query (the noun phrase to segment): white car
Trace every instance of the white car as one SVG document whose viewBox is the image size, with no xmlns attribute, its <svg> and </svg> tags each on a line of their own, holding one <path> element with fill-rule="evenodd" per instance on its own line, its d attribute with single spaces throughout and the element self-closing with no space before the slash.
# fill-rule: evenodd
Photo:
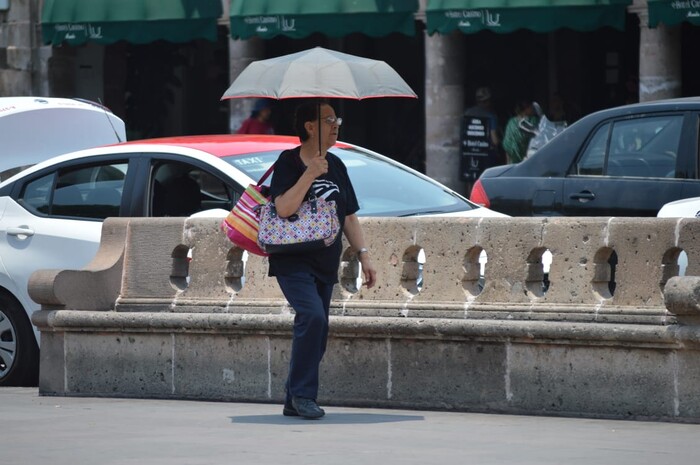
<svg viewBox="0 0 700 465">
<path fill-rule="evenodd" d="M 676 218 L 687 218 L 700 217 L 700 197 L 694 197 L 692 198 L 682 199 L 664 204 L 657 214 L 657 217 Z M 681 251 L 678 258 L 679 276 L 685 276 L 685 274 L 688 262 L 688 258 L 685 251 Z"/>
<path fill-rule="evenodd" d="M 694 197 L 692 198 L 682 199 L 664 204 L 657 214 L 657 217 L 700 217 L 700 197 Z"/>
<path fill-rule="evenodd" d="M 0 384 L 30 383 L 35 379 L 38 362 L 35 337 L 31 328 L 29 316 L 38 306 L 27 296 L 28 277 L 37 269 L 80 269 L 91 260 L 99 245 L 102 221 L 109 216 L 145 217 L 189 216 L 209 210 L 211 214 L 225 215 L 233 206 L 246 186 L 258 179 L 285 149 L 295 147 L 299 142 L 297 137 L 258 135 L 214 135 L 169 138 L 130 142 L 86 150 L 57 157 L 27 169 L 0 184 L 0 253 L 4 266 L 0 270 L 0 308 L 4 317 L 0 350 Z M 505 216 L 472 203 L 459 194 L 429 178 L 386 157 L 350 144 L 338 142 L 332 151 L 341 158 L 347 167 L 360 203 L 360 216 L 448 215 L 455 216 Z"/>
<path fill-rule="evenodd" d="M 126 139 L 124 122 L 105 107 L 88 101 L 62 98 L 27 97 L 1 97 L 0 102 L 0 182 L 36 163 L 57 155 L 96 146 L 121 142 Z M 42 260 L 31 256 L 33 223 L 26 221 L 13 221 L 11 211 L 6 211 L 7 202 L 3 199 L 0 203 L 1 240 L 3 245 L 0 255 L 0 385 L 11 384 L 35 384 L 37 369 L 38 346 L 35 340 L 35 335 L 26 313 L 35 306 L 27 299 L 27 272 L 42 264 Z M 59 258 L 62 254 L 59 250 L 46 252 Z"/>
</svg>

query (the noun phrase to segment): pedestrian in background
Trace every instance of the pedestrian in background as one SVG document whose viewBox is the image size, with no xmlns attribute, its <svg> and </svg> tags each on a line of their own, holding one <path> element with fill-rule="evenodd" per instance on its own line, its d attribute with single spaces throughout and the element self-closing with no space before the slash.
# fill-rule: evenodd
<svg viewBox="0 0 700 465">
<path fill-rule="evenodd" d="M 534 135 L 537 129 L 538 120 L 532 102 L 524 100 L 519 100 L 515 107 L 515 115 L 509 119 L 507 123 L 503 140 L 503 148 L 508 158 L 508 162 L 512 164 L 521 162 L 527 156 L 528 144 L 530 140 Z"/>
<path fill-rule="evenodd" d="M 489 124 L 489 135 L 491 146 L 489 149 L 494 155 L 495 159 L 491 166 L 498 164 L 497 155 L 501 142 L 501 133 L 498 118 L 493 108 L 492 96 L 490 88 L 486 87 L 479 87 L 475 93 L 475 105 L 469 108 L 465 112 L 465 116 L 473 116 L 486 118 Z"/>
<path fill-rule="evenodd" d="M 249 118 L 245 119 L 239 129 L 238 128 L 237 134 L 274 134 L 273 126 L 270 122 L 272 111 L 272 106 L 270 101 L 266 99 L 260 99 L 255 102 L 254 107 Z"/>
<path fill-rule="evenodd" d="M 485 169 L 504 163 L 500 146 L 501 142 L 501 134 L 497 115 L 494 111 L 491 98 L 491 90 L 487 87 L 479 87 L 475 93 L 475 105 L 467 109 L 464 113 L 461 125 L 461 136 L 460 179 L 467 182 L 467 194 L 468 196 L 472 186 Z"/>
</svg>

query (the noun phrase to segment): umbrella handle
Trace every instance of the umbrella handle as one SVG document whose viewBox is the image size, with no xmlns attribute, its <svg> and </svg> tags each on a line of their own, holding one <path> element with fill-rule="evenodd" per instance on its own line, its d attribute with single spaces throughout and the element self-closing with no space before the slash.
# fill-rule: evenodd
<svg viewBox="0 0 700 465">
<path fill-rule="evenodd" d="M 322 146 L 321 139 L 322 135 L 321 126 L 321 99 L 319 98 L 317 102 L 317 108 L 318 130 L 318 140 L 319 156 L 321 155 L 322 151 Z"/>
</svg>

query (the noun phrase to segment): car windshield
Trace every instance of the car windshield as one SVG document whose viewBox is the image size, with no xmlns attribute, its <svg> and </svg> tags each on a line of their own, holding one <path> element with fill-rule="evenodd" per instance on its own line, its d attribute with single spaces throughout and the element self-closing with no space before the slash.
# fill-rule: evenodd
<svg viewBox="0 0 700 465">
<path fill-rule="evenodd" d="M 347 168 L 360 205 L 359 216 L 405 216 L 448 213 L 470 210 L 476 208 L 463 197 L 430 180 L 426 179 L 399 165 L 361 151 L 350 148 L 342 149 L 334 148 L 330 150 L 343 161 Z M 279 156 L 279 151 L 222 157 L 223 159 L 246 174 L 253 179 L 258 180 Z"/>
</svg>

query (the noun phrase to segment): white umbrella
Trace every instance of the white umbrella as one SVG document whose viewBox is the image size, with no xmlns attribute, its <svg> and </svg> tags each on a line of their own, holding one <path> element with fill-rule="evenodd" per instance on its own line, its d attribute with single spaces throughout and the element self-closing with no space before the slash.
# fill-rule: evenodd
<svg viewBox="0 0 700 465">
<path fill-rule="evenodd" d="M 396 71 L 383 61 L 374 60 L 317 47 L 305 51 L 264 60 L 256 61 L 247 66 L 224 93 L 222 99 L 252 97 L 280 99 L 293 98 L 334 98 L 361 99 L 387 97 L 402 97 L 417 98 L 417 96 Z"/>
</svg>

